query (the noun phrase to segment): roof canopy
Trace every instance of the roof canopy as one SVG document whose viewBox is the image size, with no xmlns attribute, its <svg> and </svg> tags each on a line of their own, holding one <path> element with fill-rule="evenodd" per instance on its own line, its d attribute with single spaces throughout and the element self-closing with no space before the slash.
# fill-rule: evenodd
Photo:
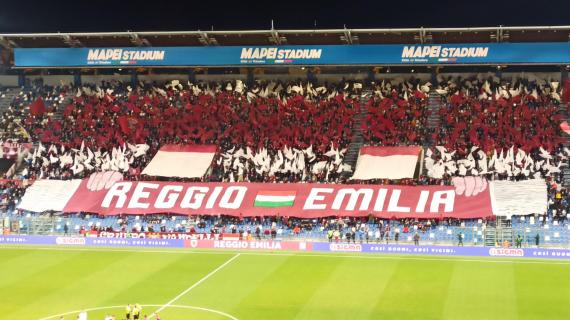
<svg viewBox="0 0 570 320">
<path fill-rule="evenodd" d="M 289 45 L 382 44 L 421 44 L 519 42 L 568 42 L 570 38 L 570 26 L 542 26 L 508 27 L 493 27 L 451 28 L 400 28 L 378 29 L 333 29 L 279 30 L 275 29 L 263 30 L 201 31 L 155 31 L 131 32 L 52 33 L 14 34 L 0 34 L 0 45 L 6 48 L 25 47 L 39 48 L 46 47 L 104 47 L 177 46 L 202 46 Z"/>
</svg>

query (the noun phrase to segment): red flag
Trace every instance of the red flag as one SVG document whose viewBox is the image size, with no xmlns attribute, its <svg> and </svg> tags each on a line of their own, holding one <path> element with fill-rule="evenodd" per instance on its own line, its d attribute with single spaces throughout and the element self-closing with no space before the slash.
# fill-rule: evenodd
<svg viewBox="0 0 570 320">
<path fill-rule="evenodd" d="M 118 123 L 121 129 L 124 134 L 129 134 L 130 132 L 130 128 L 128 122 L 128 118 L 125 116 L 120 116 L 118 119 Z"/>
<path fill-rule="evenodd" d="M 570 102 L 570 79 L 566 79 L 564 82 L 563 93 L 562 97 L 562 101 L 563 103 L 567 103 Z"/>
<path fill-rule="evenodd" d="M 560 126 L 561 130 L 566 133 L 569 134 L 570 134 L 570 126 L 567 121 L 565 121 L 560 124 Z"/>
<path fill-rule="evenodd" d="M 42 97 L 40 97 L 30 105 L 30 113 L 34 116 L 39 116 L 43 115 L 46 111 L 46 108 L 43 100 Z"/>
</svg>

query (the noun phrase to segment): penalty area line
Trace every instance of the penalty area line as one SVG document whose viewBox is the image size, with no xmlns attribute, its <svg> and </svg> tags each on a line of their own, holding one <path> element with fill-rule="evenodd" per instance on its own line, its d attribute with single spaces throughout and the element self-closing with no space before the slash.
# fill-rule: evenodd
<svg viewBox="0 0 570 320">
<path fill-rule="evenodd" d="M 118 306 L 107 306 L 90 308 L 79 310 L 71 311 L 59 314 L 45 317 L 38 320 L 50 320 L 65 316 L 71 315 L 75 315 L 83 311 L 87 312 L 104 310 L 117 309 L 121 309 L 125 307 L 125 305 Z M 201 307 L 194 306 L 178 305 L 171 305 L 168 307 L 173 308 L 182 309 L 195 310 L 207 312 L 217 314 L 229 319 L 234 320 L 239 320 L 236 317 L 224 312 L 218 310 Z M 159 307 L 163 305 L 151 304 L 143 304 L 142 307 Z"/>
<path fill-rule="evenodd" d="M 233 261 L 239 257 L 242 253 L 237 253 L 232 257 L 202 278 L 195 283 L 193 285 L 186 289 L 156 310 L 150 317 L 152 319 L 158 313 L 162 311 L 172 305 L 179 299 L 191 291 L 209 278 L 228 265 Z"/>
</svg>

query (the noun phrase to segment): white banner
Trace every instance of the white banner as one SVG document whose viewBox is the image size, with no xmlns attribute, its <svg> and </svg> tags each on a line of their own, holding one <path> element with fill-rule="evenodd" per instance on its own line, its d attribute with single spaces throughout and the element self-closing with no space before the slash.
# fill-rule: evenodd
<svg viewBox="0 0 570 320">
<path fill-rule="evenodd" d="M 542 214 L 546 213 L 548 200 L 546 184 L 543 179 L 530 179 L 532 180 L 515 181 L 496 181 L 490 182 L 491 201 L 494 215 L 501 216 L 523 215 L 538 214 Z"/>
<path fill-rule="evenodd" d="M 152 176 L 170 177 L 191 178 L 199 178 L 205 175 L 211 164 L 216 151 L 216 146 L 193 146 L 171 145 L 166 145 L 159 150 L 147 167 L 143 170 L 142 174 Z"/>
<path fill-rule="evenodd" d="M 394 179 L 413 178 L 421 148 L 419 147 L 373 147 L 367 146 L 361 148 L 357 162 L 355 172 L 351 179 L 356 180 L 387 179 Z"/>
<path fill-rule="evenodd" d="M 32 186 L 28 187 L 18 207 L 20 209 L 36 212 L 53 211 L 63 211 L 63 210 L 70 199 L 75 193 L 82 181 L 81 179 L 63 181 L 59 180 L 38 180 L 34 182 Z"/>
</svg>

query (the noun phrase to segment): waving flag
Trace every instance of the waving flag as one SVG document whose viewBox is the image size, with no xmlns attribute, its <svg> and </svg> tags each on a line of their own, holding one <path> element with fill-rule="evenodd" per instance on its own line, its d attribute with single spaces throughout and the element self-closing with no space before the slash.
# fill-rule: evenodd
<svg viewBox="0 0 570 320">
<path fill-rule="evenodd" d="M 570 134 L 570 126 L 567 121 L 563 121 L 560 125 L 561 130 L 567 134 Z"/>
<path fill-rule="evenodd" d="M 418 159 L 422 147 L 375 147 L 367 146 L 361 148 L 352 180 L 390 179 L 394 179 L 413 178 Z"/>
<path fill-rule="evenodd" d="M 42 115 L 46 112 L 46 108 L 43 100 L 42 97 L 40 97 L 32 103 L 29 107 L 30 109 L 30 113 L 34 116 L 40 116 Z"/>
</svg>

